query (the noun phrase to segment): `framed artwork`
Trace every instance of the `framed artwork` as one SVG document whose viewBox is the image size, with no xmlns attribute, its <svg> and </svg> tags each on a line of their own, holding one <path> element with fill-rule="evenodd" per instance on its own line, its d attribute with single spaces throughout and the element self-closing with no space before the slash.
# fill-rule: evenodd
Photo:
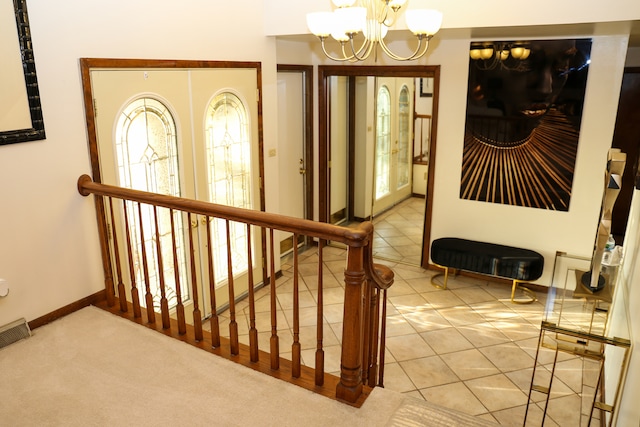
<svg viewBox="0 0 640 427">
<path fill-rule="evenodd" d="M 433 95 L 433 79 L 431 78 L 420 78 L 420 82 L 419 93 L 420 97 L 432 97 Z"/>
<path fill-rule="evenodd" d="M 0 5 L 0 55 L 3 64 L 0 68 L 0 131 L 0 145 L 45 139 L 45 133 L 40 100 L 26 4 L 26 0 L 1 0 Z"/>
<path fill-rule="evenodd" d="M 568 212 L 570 201 L 591 48 L 591 39 L 562 39 L 518 42 L 504 41 L 472 42 L 470 48 L 468 91 L 460 195 L 462 199 Z"/>
</svg>

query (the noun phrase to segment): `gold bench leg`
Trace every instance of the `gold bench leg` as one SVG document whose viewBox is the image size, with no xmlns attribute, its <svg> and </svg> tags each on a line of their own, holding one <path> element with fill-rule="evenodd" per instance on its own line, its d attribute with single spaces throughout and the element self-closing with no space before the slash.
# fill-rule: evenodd
<svg viewBox="0 0 640 427">
<path fill-rule="evenodd" d="M 522 282 L 514 279 L 513 282 L 511 296 L 511 302 L 517 304 L 530 304 L 538 300 L 535 293 L 529 289 L 519 284 L 527 282 Z M 516 289 L 520 289 L 525 295 L 529 299 L 521 300 L 516 300 L 515 295 Z"/>
<path fill-rule="evenodd" d="M 445 272 L 439 273 L 431 277 L 431 284 L 435 287 L 439 289 L 447 289 L 447 285 L 449 269 L 448 267 L 442 266 L 437 264 L 433 264 L 436 266 L 445 270 L 443 271 Z M 444 277 L 443 284 L 440 284 L 435 281 L 435 279 L 440 277 L 443 276 L 444 274 Z"/>
</svg>

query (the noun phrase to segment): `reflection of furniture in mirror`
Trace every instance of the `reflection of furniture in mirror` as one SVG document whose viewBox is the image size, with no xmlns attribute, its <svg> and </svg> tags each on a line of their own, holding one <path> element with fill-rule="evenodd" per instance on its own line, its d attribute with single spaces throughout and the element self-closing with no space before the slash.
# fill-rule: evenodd
<svg viewBox="0 0 640 427">
<path fill-rule="evenodd" d="M 611 233 L 611 217 L 614 204 L 621 187 L 622 174 L 624 170 L 626 161 L 626 155 L 617 149 L 610 149 L 608 153 L 607 163 L 607 167 L 604 178 L 604 189 L 599 222 L 595 240 L 593 256 L 591 263 L 590 270 L 582 275 L 581 282 L 589 292 L 595 292 L 602 291 L 606 286 L 609 278 L 601 274 L 602 260 L 603 255 L 607 241 Z"/>
<path fill-rule="evenodd" d="M 433 169 L 428 167 L 435 153 L 439 70 L 437 66 L 412 66 L 390 67 L 364 66 L 360 67 L 342 66 L 320 66 L 318 70 L 320 86 L 319 105 L 319 200 L 320 220 L 327 222 L 344 222 L 368 220 L 372 219 L 375 185 L 374 181 L 376 129 L 376 98 L 379 94 L 376 86 L 388 85 L 390 94 L 401 98 L 403 84 L 410 89 L 409 114 L 400 113 L 400 122 L 404 116 L 410 123 L 408 131 L 409 146 L 407 152 L 408 173 L 410 181 L 407 194 L 426 198 L 426 210 L 419 224 L 412 224 L 422 230 L 424 241 L 429 241 Z M 433 97 L 420 97 L 419 90 L 420 80 L 428 80 Z M 397 137 L 394 133 L 391 137 L 390 157 L 399 155 L 402 150 L 395 148 L 396 140 L 401 147 L 402 134 Z M 428 246 L 422 249 L 427 255 L 417 253 L 417 263 L 424 265 L 424 259 L 428 260 Z M 391 88 L 389 81 L 405 83 L 394 83 L 395 89 Z M 428 108 L 422 108 L 422 104 L 428 102 Z M 395 195 L 391 205 L 397 202 Z"/>
<path fill-rule="evenodd" d="M 45 135 L 34 58 L 31 41 L 27 9 L 25 0 L 14 0 L 14 9 L 10 7 L 11 3 L 6 1 L 0 4 L 0 56 L 2 60 L 2 68 L 0 72 L 0 138 L 0 145 L 45 139 Z"/>
</svg>

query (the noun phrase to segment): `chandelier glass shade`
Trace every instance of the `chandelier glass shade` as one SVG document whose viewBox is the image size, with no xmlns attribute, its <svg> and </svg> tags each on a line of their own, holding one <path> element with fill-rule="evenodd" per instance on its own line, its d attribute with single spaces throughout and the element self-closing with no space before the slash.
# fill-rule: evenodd
<svg viewBox="0 0 640 427">
<path fill-rule="evenodd" d="M 336 8 L 333 12 L 315 12 L 307 15 L 307 24 L 310 31 L 320 39 L 323 51 L 327 57 L 333 60 L 354 62 L 367 60 L 373 52 L 377 60 L 377 46 L 381 48 L 386 55 L 395 60 L 405 61 L 418 59 L 427 52 L 430 40 L 440 28 L 442 21 L 442 13 L 436 10 L 428 9 L 406 9 L 405 5 L 408 0 L 331 0 Z M 402 56 L 392 52 L 385 42 L 385 37 L 388 31 L 396 22 L 398 17 L 404 11 L 407 26 L 416 39 L 416 46 L 413 52 L 407 56 Z M 330 36 L 340 44 L 341 56 L 334 56 L 327 51 L 325 43 Z M 355 37 L 362 32 L 362 41 L 356 41 Z"/>
<path fill-rule="evenodd" d="M 480 69 L 487 70 L 494 69 L 498 67 L 509 69 L 516 69 L 521 66 L 522 62 L 528 58 L 531 52 L 529 44 L 525 42 L 472 42 L 469 53 L 470 57 L 474 62 L 475 66 Z"/>
</svg>

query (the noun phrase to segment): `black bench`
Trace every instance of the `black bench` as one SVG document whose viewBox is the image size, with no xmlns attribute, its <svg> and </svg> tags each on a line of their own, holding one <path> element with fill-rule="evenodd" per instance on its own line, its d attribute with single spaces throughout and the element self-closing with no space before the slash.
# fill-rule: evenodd
<svg viewBox="0 0 640 427">
<path fill-rule="evenodd" d="M 444 272 L 432 277 L 431 283 L 437 287 L 446 289 L 449 269 L 474 272 L 513 280 L 511 301 L 517 303 L 530 303 L 537 299 L 534 293 L 527 288 L 520 286 L 520 283 L 538 279 L 542 275 L 544 264 L 544 257 L 536 252 L 531 250 L 458 238 L 441 238 L 433 241 L 431 245 L 431 259 L 438 267 L 443 268 Z M 523 301 L 514 299 L 516 288 L 520 289 L 531 299 Z M 434 279 L 444 274 L 444 285 L 437 284 Z"/>
</svg>

